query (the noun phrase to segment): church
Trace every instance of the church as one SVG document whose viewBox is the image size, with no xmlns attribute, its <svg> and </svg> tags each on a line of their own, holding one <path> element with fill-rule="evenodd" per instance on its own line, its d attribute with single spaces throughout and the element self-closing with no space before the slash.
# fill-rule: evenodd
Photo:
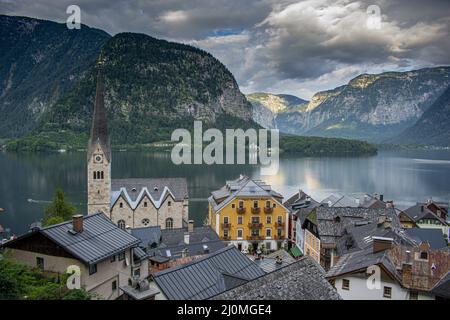
<svg viewBox="0 0 450 320">
<path fill-rule="evenodd" d="M 144 178 L 122 179 L 111 179 L 111 165 L 112 161 L 111 150 L 111 144 L 107 126 L 107 115 L 104 100 L 104 87 L 102 71 L 104 61 L 100 58 L 97 64 L 97 72 L 95 102 L 91 129 L 87 152 L 87 181 L 88 201 L 87 206 L 88 214 L 103 213 L 122 229 L 129 228 L 136 228 L 150 226 L 159 226 L 163 229 L 181 228 L 188 224 L 188 205 L 189 201 L 186 178 Z"/>
</svg>

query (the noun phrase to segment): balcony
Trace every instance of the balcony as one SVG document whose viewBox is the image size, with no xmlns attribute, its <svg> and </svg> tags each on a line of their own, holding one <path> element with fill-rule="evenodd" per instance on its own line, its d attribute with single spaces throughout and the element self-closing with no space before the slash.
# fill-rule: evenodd
<svg viewBox="0 0 450 320">
<path fill-rule="evenodd" d="M 275 222 L 275 227 L 278 227 L 276 228 L 280 227 L 284 227 L 285 226 L 284 222 Z"/>
<path fill-rule="evenodd" d="M 252 207 L 251 210 L 252 213 L 255 214 L 259 214 L 261 210 L 259 207 L 255 208 L 256 207 Z"/>
<path fill-rule="evenodd" d="M 248 227 L 252 229 L 261 229 L 263 225 L 262 223 L 248 223 Z"/>
<path fill-rule="evenodd" d="M 246 211 L 245 207 L 237 207 L 236 210 L 238 214 L 244 214 Z"/>
<path fill-rule="evenodd" d="M 262 240 L 265 238 L 259 235 L 257 236 L 247 236 L 247 240 Z"/>
<path fill-rule="evenodd" d="M 285 240 L 285 236 L 281 235 L 274 235 L 273 238 L 275 240 Z"/>
<path fill-rule="evenodd" d="M 231 228 L 231 224 L 229 223 L 222 223 L 222 229 L 230 229 Z"/>
<path fill-rule="evenodd" d="M 273 208 L 271 207 L 264 207 L 264 211 L 266 214 L 270 214 L 273 213 Z"/>
<path fill-rule="evenodd" d="M 231 239 L 231 237 L 229 236 L 223 236 L 222 235 L 221 240 L 226 241 L 230 241 Z"/>
</svg>

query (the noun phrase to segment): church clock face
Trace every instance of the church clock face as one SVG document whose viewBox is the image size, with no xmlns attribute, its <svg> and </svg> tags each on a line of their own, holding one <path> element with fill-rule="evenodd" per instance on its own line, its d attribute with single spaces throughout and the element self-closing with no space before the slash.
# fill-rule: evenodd
<svg viewBox="0 0 450 320">
<path fill-rule="evenodd" d="M 102 155 L 95 155 L 94 158 L 94 162 L 97 163 L 102 163 L 103 159 Z"/>
</svg>

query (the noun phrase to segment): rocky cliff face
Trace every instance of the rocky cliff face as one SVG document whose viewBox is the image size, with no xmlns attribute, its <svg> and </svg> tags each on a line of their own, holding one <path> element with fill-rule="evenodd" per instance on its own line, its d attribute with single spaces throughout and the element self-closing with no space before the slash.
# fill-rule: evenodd
<svg viewBox="0 0 450 320">
<path fill-rule="evenodd" d="M 0 15 L 0 114 L 0 137 L 6 137 L 19 136 L 33 130 L 42 116 L 50 109 L 52 105 L 80 80 L 95 61 L 101 47 L 110 37 L 106 32 L 84 26 L 79 30 L 68 30 L 66 25 L 37 19 Z"/>
<path fill-rule="evenodd" d="M 450 86 L 443 93 L 422 116 L 413 126 L 407 129 L 398 136 L 386 142 L 404 144 L 425 145 L 429 145 L 450 147 Z"/>
<path fill-rule="evenodd" d="M 442 93 L 450 83 L 450 67 L 438 67 L 406 72 L 390 72 L 374 75 L 361 75 L 351 80 L 348 84 L 332 90 L 316 93 L 304 110 L 286 111 L 278 114 L 276 120 L 278 128 L 282 131 L 295 134 L 355 138 L 371 141 L 380 142 L 396 135 L 415 123 Z"/>
<path fill-rule="evenodd" d="M 253 119 L 259 124 L 265 128 L 277 128 L 276 120 L 277 114 L 289 110 L 291 111 L 300 110 L 306 106 L 307 101 L 292 95 L 263 93 L 253 93 L 245 95 L 251 103 L 253 108 Z"/>
</svg>

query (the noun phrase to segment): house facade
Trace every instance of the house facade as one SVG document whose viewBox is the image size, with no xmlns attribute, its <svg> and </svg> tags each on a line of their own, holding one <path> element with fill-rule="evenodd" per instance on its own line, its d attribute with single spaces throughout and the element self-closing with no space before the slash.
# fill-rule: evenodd
<svg viewBox="0 0 450 320">
<path fill-rule="evenodd" d="M 79 270 L 80 284 L 87 292 L 95 294 L 102 299 L 113 300 L 121 297 L 124 293 L 121 288 L 133 282 L 144 280 L 148 275 L 148 261 L 145 255 L 137 255 L 135 251 L 140 241 L 127 232 L 119 228 L 100 212 L 85 218 L 80 215 L 76 216 L 70 221 L 40 229 L 35 229 L 13 240 L 7 242 L 2 246 L 8 250 L 10 257 L 26 265 L 39 268 L 43 271 L 60 274 L 66 274 L 74 270 Z"/>
<path fill-rule="evenodd" d="M 270 188 L 270 186 L 259 180 L 253 180 L 246 176 L 242 176 L 235 180 L 227 181 L 225 186 L 218 190 L 214 191 L 208 199 L 209 203 L 209 212 L 208 217 L 209 223 L 222 240 L 234 244 L 240 251 L 248 251 L 249 247 L 254 249 L 259 248 L 264 248 L 268 250 L 277 250 L 287 238 L 288 230 L 288 226 L 289 210 L 282 205 L 283 196 Z"/>
</svg>

